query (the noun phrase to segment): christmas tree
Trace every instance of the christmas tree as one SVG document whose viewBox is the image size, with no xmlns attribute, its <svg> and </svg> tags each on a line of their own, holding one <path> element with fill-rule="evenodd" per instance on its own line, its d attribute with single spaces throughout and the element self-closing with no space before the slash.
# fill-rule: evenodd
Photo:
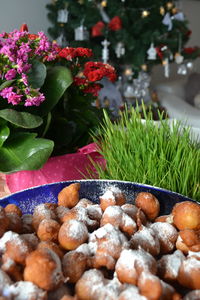
<svg viewBox="0 0 200 300">
<path fill-rule="evenodd" d="M 184 59 L 195 58 L 199 55 L 199 50 L 197 47 L 191 48 L 185 48 L 185 45 L 189 39 L 191 32 L 188 27 L 188 22 L 180 8 L 180 1 L 157 0 L 78 0 L 53 0 L 52 4 L 47 5 L 48 12 L 48 16 L 53 25 L 49 30 L 49 33 L 53 39 L 56 39 L 61 46 L 78 47 L 76 46 L 88 47 L 93 50 L 95 59 L 101 59 L 105 62 L 110 62 L 121 72 L 124 66 L 130 65 L 135 75 L 142 70 L 146 71 L 150 70 L 153 65 L 161 63 L 166 67 L 166 77 L 167 75 L 167 68 L 170 61 L 174 61 L 178 64 L 182 64 Z"/>
</svg>

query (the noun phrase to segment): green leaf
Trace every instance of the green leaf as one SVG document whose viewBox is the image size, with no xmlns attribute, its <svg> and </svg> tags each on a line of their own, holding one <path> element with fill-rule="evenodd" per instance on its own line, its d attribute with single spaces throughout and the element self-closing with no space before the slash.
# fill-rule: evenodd
<svg viewBox="0 0 200 300">
<path fill-rule="evenodd" d="M 9 87 L 15 80 L 16 79 L 12 80 L 8 80 L 1 84 L 0 87 L 0 91 L 7 87 Z"/>
<path fill-rule="evenodd" d="M 67 88 L 71 85 L 73 81 L 71 73 L 69 69 L 65 67 L 61 66 L 57 66 L 53 68 L 52 68 L 48 71 L 46 79 L 43 87 L 42 88 L 42 92 L 44 92 L 46 99 L 40 106 L 39 111 L 40 115 L 44 115 L 48 114 L 57 103 L 63 95 Z"/>
<path fill-rule="evenodd" d="M 6 126 L 0 126 L 0 148 L 9 136 L 10 132 L 10 129 Z"/>
<path fill-rule="evenodd" d="M 19 112 L 12 109 L 2 109 L 4 110 L 0 110 L 0 117 L 19 127 L 26 128 L 30 128 L 28 129 L 39 127 L 43 122 L 42 118 L 38 116 L 34 115 L 30 113 L 24 112 Z"/>
<path fill-rule="evenodd" d="M 31 87 L 37 89 L 35 88 L 40 88 L 44 83 L 46 76 L 47 72 L 46 70 L 46 66 L 44 64 L 37 60 L 33 60 L 32 62 L 32 66 L 28 74 L 28 82 Z"/>
<path fill-rule="evenodd" d="M 52 152 L 54 145 L 52 141 L 45 139 L 40 138 L 36 138 L 36 133 L 18 133 L 4 143 L 4 145 L 0 149 L 0 172 L 9 173 L 24 170 L 35 170 L 41 168 L 50 156 Z"/>
</svg>

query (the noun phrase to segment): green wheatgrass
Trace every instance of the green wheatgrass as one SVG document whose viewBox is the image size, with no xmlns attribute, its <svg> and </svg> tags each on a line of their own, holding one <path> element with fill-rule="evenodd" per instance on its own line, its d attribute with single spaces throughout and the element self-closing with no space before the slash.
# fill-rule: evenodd
<svg viewBox="0 0 200 300">
<path fill-rule="evenodd" d="M 99 165 L 95 164 L 98 174 L 100 179 L 112 179 L 129 181 L 146 184 L 163 188 L 176 192 L 200 201 L 200 144 L 196 140 L 191 138 L 191 129 L 188 127 L 183 127 L 181 122 L 175 122 L 171 125 L 160 116 L 160 122 L 155 124 L 151 116 L 144 113 L 146 122 L 142 121 L 137 109 L 132 108 L 131 110 L 125 110 L 121 115 L 120 120 L 116 123 L 111 122 L 106 112 L 104 112 L 104 119 L 102 124 L 99 129 L 98 134 L 93 134 L 93 139 L 99 147 L 100 152 L 106 160 L 107 166 L 104 171 Z"/>
</svg>

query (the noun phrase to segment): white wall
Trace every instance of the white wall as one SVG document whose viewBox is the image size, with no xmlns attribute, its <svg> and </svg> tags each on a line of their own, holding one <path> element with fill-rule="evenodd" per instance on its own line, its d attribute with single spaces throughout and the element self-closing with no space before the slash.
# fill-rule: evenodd
<svg viewBox="0 0 200 300">
<path fill-rule="evenodd" d="M 45 8 L 45 4 L 50 3 L 50 0 L 0 0 L 0 32 L 6 31 L 7 32 L 11 31 L 14 29 L 19 29 L 22 23 L 27 23 L 30 33 L 36 33 L 39 31 L 43 31 L 47 34 L 47 29 L 50 24 L 47 18 L 47 9 Z"/>
</svg>

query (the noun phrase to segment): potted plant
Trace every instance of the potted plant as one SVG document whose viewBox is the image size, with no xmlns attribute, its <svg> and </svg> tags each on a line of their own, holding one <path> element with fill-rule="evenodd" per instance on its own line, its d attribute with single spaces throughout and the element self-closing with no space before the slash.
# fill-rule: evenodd
<svg viewBox="0 0 200 300">
<path fill-rule="evenodd" d="M 87 144 L 90 140 L 89 130 L 94 129 L 99 123 L 101 116 L 101 110 L 95 106 L 95 100 L 101 87 L 99 82 L 104 76 L 113 82 L 116 77 L 115 69 L 108 64 L 92 61 L 92 50 L 85 48 L 61 48 L 54 42 L 50 42 L 43 32 L 36 34 L 29 34 L 27 26 L 22 26 L 20 30 L 15 30 L 9 33 L 1 33 L 0 38 L 0 109 L 0 172 L 8 174 L 24 170 L 34 170 L 41 169 L 50 157 L 76 152 L 78 148 Z"/>
</svg>

